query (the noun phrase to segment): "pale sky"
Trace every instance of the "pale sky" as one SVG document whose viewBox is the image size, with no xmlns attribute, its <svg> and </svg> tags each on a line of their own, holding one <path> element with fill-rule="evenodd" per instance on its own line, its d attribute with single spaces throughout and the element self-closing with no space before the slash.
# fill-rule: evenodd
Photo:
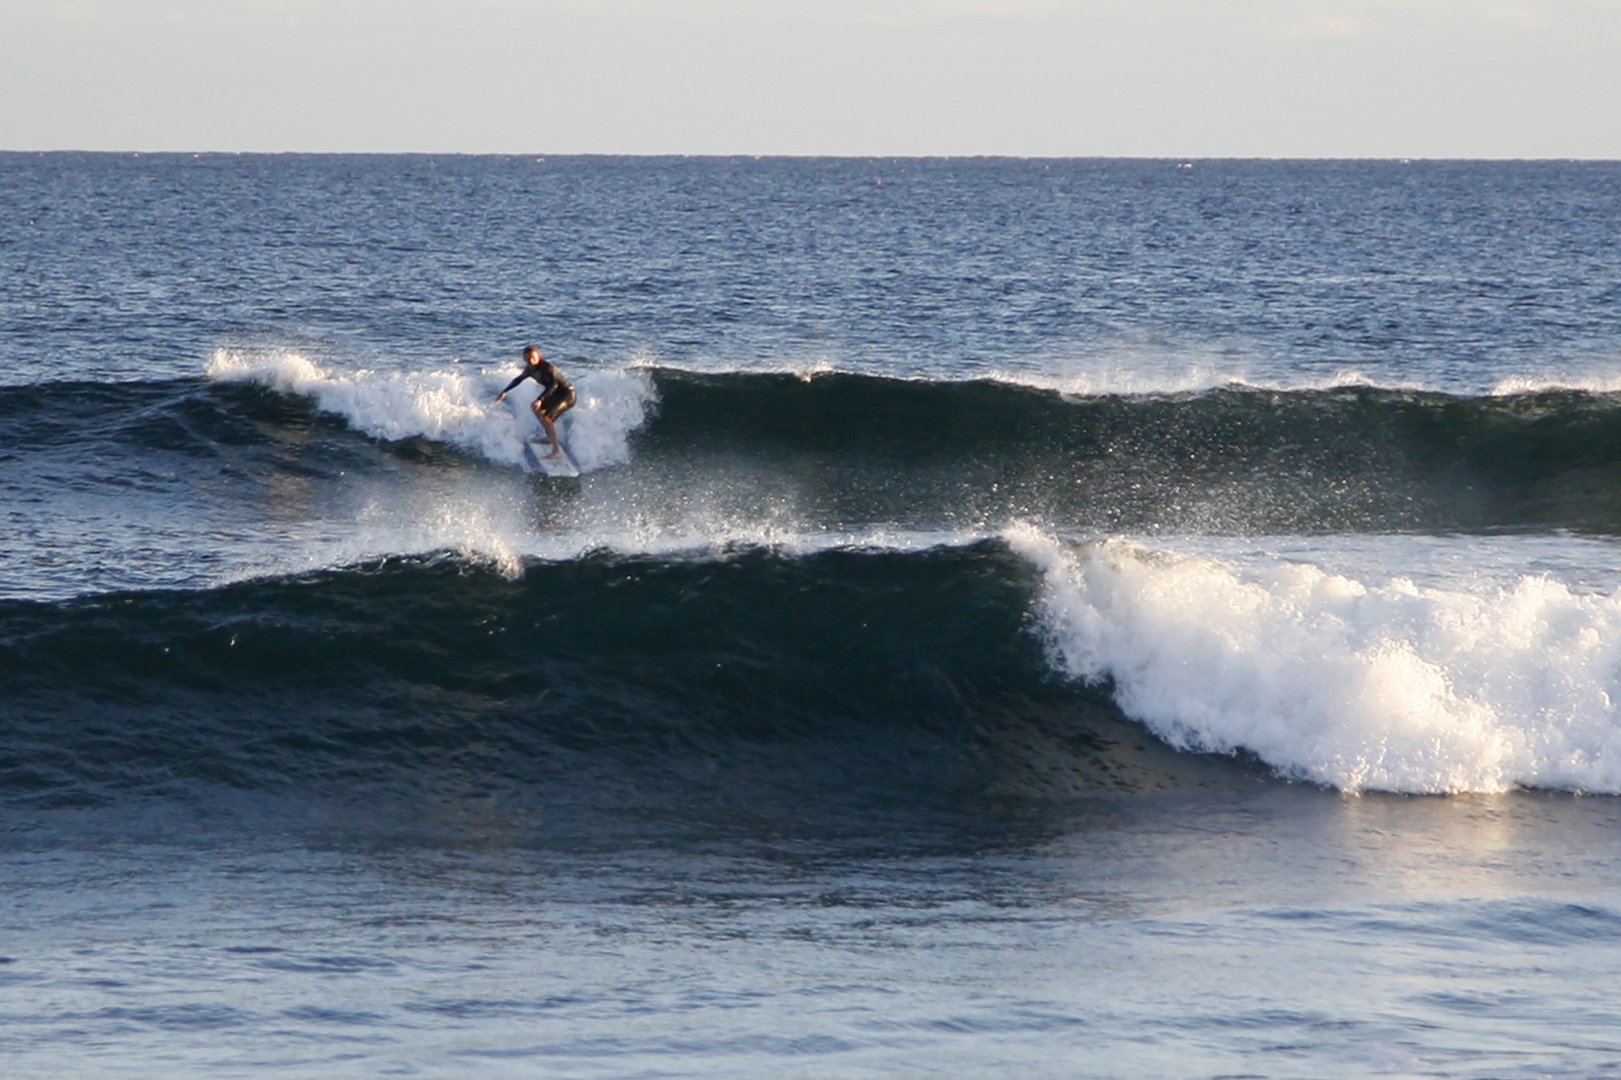
<svg viewBox="0 0 1621 1080">
<path fill-rule="evenodd" d="M 1621 159 L 1621 0 L 0 0 L 0 149 L 917 155 L 1580 158 Z"/>
</svg>

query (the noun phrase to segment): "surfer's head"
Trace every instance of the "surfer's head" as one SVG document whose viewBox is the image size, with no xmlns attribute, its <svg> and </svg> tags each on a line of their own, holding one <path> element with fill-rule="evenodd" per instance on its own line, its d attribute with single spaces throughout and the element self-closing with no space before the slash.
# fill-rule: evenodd
<svg viewBox="0 0 1621 1080">
<path fill-rule="evenodd" d="M 524 359 L 526 363 L 531 366 L 535 366 L 545 363 L 544 359 L 538 347 L 531 345 L 525 348 L 524 353 Z"/>
</svg>

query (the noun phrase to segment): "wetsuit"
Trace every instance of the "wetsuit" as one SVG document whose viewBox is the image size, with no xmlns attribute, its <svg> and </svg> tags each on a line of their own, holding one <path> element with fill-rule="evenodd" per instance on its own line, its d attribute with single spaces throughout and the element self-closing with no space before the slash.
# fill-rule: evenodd
<svg viewBox="0 0 1621 1080">
<path fill-rule="evenodd" d="M 502 391 L 503 395 L 516 387 L 526 378 L 533 378 L 543 389 L 538 405 L 553 420 L 562 410 L 572 406 L 576 400 L 576 391 L 572 384 L 550 364 L 535 365 L 526 365 L 523 371 Z"/>
</svg>

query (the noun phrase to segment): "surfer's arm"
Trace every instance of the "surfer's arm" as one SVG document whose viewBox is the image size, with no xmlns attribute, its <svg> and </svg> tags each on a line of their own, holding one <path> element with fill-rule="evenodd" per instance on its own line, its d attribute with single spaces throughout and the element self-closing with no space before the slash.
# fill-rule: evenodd
<svg viewBox="0 0 1621 1080">
<path fill-rule="evenodd" d="M 495 400 L 497 404 L 505 398 L 506 394 L 519 385 L 529 375 L 525 372 L 520 374 L 507 385 L 498 395 Z"/>
</svg>

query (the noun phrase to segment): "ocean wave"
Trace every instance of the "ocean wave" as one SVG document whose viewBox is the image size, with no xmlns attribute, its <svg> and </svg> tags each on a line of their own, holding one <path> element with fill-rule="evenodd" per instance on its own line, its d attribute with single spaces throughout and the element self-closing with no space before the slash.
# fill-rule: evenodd
<svg viewBox="0 0 1621 1080">
<path fill-rule="evenodd" d="M 1352 378 L 1325 389 L 1281 391 L 1231 385 L 1189 393 L 1081 396 L 992 380 L 935 382 L 850 375 L 712 375 L 659 371 L 654 376 L 659 398 L 658 418 L 637 438 L 650 456 L 708 455 L 840 477 L 844 489 L 872 495 L 874 514 L 904 513 L 896 504 L 950 507 L 983 524 L 1022 516 L 1057 528 L 1223 532 L 1455 530 L 1550 526 L 1610 532 L 1621 525 L 1621 400 L 1585 391 L 1545 391 L 1514 396 L 1467 397 L 1369 386 Z"/>
<path fill-rule="evenodd" d="M 756 549 L 705 559 L 594 558 L 532 565 L 516 578 L 456 557 L 397 560 L 194 592 L 128 594 L 54 604 L 0 603 L 0 671 L 12 719 L 0 732 L 0 791 L 14 801 L 51 805 L 190 798 L 210 788 L 338 794 L 364 787 L 405 797 L 420 790 L 503 787 L 568 801 L 583 783 L 673 791 L 676 800 L 714 791 L 815 790 L 931 799 L 1062 792 L 1065 796 L 1162 789 L 1198 775 L 1203 766 L 1151 744 L 1094 692 L 1056 678 L 1026 623 L 1034 569 L 998 543 L 908 553 L 834 551 L 797 558 Z"/>
<path fill-rule="evenodd" d="M 188 797 L 205 787 L 329 793 L 367 786 L 401 796 L 421 788 L 505 785 L 540 798 L 576 798 L 581 782 L 666 792 L 669 799 L 780 788 L 928 799 L 1064 798 L 1142 793 L 1252 777 L 1251 760 L 1283 777 L 1347 791 L 1490 792 L 1526 787 L 1621 794 L 1621 731 L 1613 706 L 1621 663 L 1621 599 L 1528 574 L 1508 583 L 1421 585 L 1399 578 L 1370 582 L 1297 560 L 1230 561 L 1117 539 L 1077 543 L 1018 526 L 1001 539 L 907 551 L 837 549 L 799 555 L 759 547 L 699 556 L 592 555 L 561 562 L 527 561 L 519 574 L 449 555 L 401 559 L 196 591 L 121 594 L 48 604 L 0 603 L 0 673 L 12 718 L 0 732 L 0 794 L 45 805 Z"/>
<path fill-rule="evenodd" d="M 563 418 L 563 436 L 588 474 L 578 499 L 549 498 L 544 535 L 507 537 L 509 551 L 543 553 L 562 532 L 573 549 L 640 536 L 652 551 L 711 534 L 768 543 L 779 537 L 895 531 L 989 534 L 1018 519 L 1061 532 L 1184 534 L 1451 532 L 1557 528 L 1603 534 L 1621 532 L 1621 398 L 1581 389 L 1470 397 L 1375 387 L 1352 380 L 1324 389 L 1284 391 L 1234 385 L 1185 393 L 1085 396 L 990 379 L 940 382 L 812 371 L 777 374 L 706 374 L 633 364 L 620 367 L 582 362 L 570 370 L 581 388 L 581 404 Z M 521 404 L 492 405 L 511 369 L 400 372 L 332 370 L 296 354 L 220 351 L 207 380 L 111 387 L 70 383 L 0 391 L 0 451 L 20 461 L 71 458 L 80 484 L 118 460 L 121 473 L 188 479 L 185 461 L 225 463 L 248 482 L 282 490 L 290 473 L 350 494 L 322 493 L 320 502 L 352 506 L 359 488 L 385 475 L 398 488 L 417 464 L 481 475 L 488 464 L 518 472 L 524 436 L 535 424 Z M 44 495 L 59 466 L 41 467 L 41 491 L 17 490 L 15 499 Z M 505 507 L 485 507 L 484 517 L 512 517 Z"/>
</svg>

